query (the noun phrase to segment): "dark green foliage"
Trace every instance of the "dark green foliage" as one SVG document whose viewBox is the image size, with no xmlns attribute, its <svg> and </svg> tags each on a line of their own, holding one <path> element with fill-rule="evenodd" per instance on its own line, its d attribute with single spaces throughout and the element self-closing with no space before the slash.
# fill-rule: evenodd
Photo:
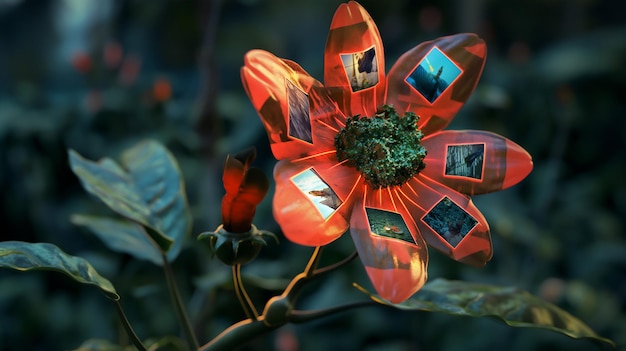
<svg viewBox="0 0 626 351">
<path fill-rule="evenodd" d="M 460 316 L 483 317 L 488 316 L 498 318 L 509 326 L 537 328 L 558 332 L 573 338 L 590 338 L 615 347 L 614 341 L 599 336 L 584 323 L 567 312 L 545 301 L 517 288 L 511 287 L 502 287 L 458 281 L 451 281 L 443 279 L 437 279 L 429 282 L 417 293 L 407 301 L 396 304 L 383 300 L 359 287 L 364 292 L 377 302 L 404 310 L 417 311 L 440 312 Z"/>
<path fill-rule="evenodd" d="M 124 228 L 123 232 L 143 245 L 156 246 L 167 255 L 169 260 L 174 260 L 180 252 L 184 242 L 189 235 L 191 221 L 184 187 L 177 162 L 164 146 L 154 140 L 146 140 L 123 152 L 121 165 L 108 158 L 95 162 L 87 160 L 71 149 L 69 155 L 71 168 L 81 181 L 84 188 L 105 203 L 111 209 L 129 220 L 141 224 L 143 230 Z M 108 235 L 101 235 L 101 221 L 83 216 L 79 224 L 95 230 L 99 237 L 108 242 Z M 136 250 L 127 245 L 122 251 L 133 254 Z M 145 250 L 153 251 L 152 247 Z M 137 250 L 144 250 L 139 246 Z M 145 255 L 139 252 L 140 257 Z M 128 223 L 127 227 L 133 223 Z"/>
<path fill-rule="evenodd" d="M 370 186 L 374 188 L 384 188 L 403 184 L 425 167 L 423 160 L 426 155 L 426 149 L 420 144 L 423 134 L 416 126 L 419 117 L 409 111 L 401 118 L 392 106 L 384 105 L 376 115 L 369 117 L 354 116 L 347 119 L 345 126 L 335 138 L 335 145 L 337 149 L 337 157 L 340 162 L 348 159 L 346 165 L 357 168 L 363 175 Z"/>
<path fill-rule="evenodd" d="M 323 51 L 332 14 L 341 1 L 183 1 L 113 1 L 105 12 L 100 1 L 3 1 L 0 12 L 0 241 L 52 242 L 69 253 L 87 258 L 98 272 L 111 279 L 124 298 L 126 311 L 142 336 L 172 335 L 178 332 L 163 281 L 163 275 L 155 265 L 114 252 L 69 220 L 75 212 L 109 217 L 112 211 L 85 192 L 68 166 L 67 148 L 76 149 L 87 158 L 114 157 L 147 136 L 160 141 L 175 154 L 185 179 L 195 233 L 216 228 L 220 220 L 218 205 L 223 193 L 220 179 L 225 155 L 255 144 L 259 153 L 257 164 L 269 176 L 276 161 L 271 155 L 266 133 L 242 88 L 239 73 L 245 51 L 260 47 L 295 61 L 317 79 L 323 82 Z M 428 276 L 520 287 L 556 304 L 588 324 L 600 335 L 615 340 L 620 350 L 626 346 L 626 200 L 626 118 L 626 49 L 623 1 L 479 1 L 441 2 L 362 0 L 362 4 L 378 24 L 385 50 L 385 69 L 388 73 L 396 58 L 419 43 L 448 33 L 475 32 L 488 41 L 487 64 L 475 92 L 447 129 L 478 129 L 496 132 L 516 141 L 533 155 L 535 169 L 523 183 L 505 191 L 473 198 L 491 225 L 495 258 L 482 269 L 467 267 L 431 251 Z M 598 349 L 594 343 L 531 329 L 512 328 L 486 318 L 463 318 L 436 313 L 409 313 L 393 309 L 365 308 L 313 323 L 298 325 L 255 340 L 243 350 L 272 350 L 280 340 L 295 340 L 301 350 L 438 350 L 585 351 Z M 61 274 L 42 272 L 24 274 L 0 269 L 0 350 L 72 350 L 89 338 L 108 339 L 113 345 L 124 339 L 114 310 L 98 289 L 80 286 Z M 230 269 L 217 260 L 206 261 L 207 253 L 184 247 L 174 266 L 193 319 L 204 340 L 244 317 L 229 281 Z M 242 271 L 254 301 L 262 301 L 302 268 L 311 250 L 282 240 L 280 245 L 269 245 Z M 348 282 L 367 282 L 362 266 L 354 264 L 304 293 L 302 301 L 314 307 L 363 298 Z M 124 56 L 140 56 L 142 64 L 137 81 L 130 86 L 118 83 L 120 67 L 107 67 L 102 61 L 103 47 L 111 40 L 122 44 Z M 324 259 L 333 263 L 355 250 L 349 234 L 326 249 Z M 156 103 L 150 95 L 153 80 L 166 76 L 172 85 L 172 100 Z M 271 195 L 257 209 L 256 226 L 281 234 L 271 216 Z M 92 57 L 92 69 L 86 75 L 71 69 L 71 50 L 80 50 Z"/>
<path fill-rule="evenodd" d="M 54 245 L 47 243 L 30 243 L 15 241 L 0 242 L 0 268 L 9 268 L 22 271 L 35 270 L 48 270 L 63 273 L 67 275 L 76 281 L 81 283 L 94 285 L 101 289 L 109 298 L 116 300 L 120 298 L 110 281 L 99 275 L 89 263 L 84 258 L 69 255 Z"/>
</svg>

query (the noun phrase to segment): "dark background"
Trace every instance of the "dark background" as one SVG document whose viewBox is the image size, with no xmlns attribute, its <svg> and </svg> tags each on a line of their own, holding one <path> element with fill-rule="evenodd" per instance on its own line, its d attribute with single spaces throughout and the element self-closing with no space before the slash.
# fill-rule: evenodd
<svg viewBox="0 0 626 351">
<path fill-rule="evenodd" d="M 168 146 L 182 167 L 194 220 L 193 237 L 174 266 L 202 343 L 244 316 L 229 285 L 229 270 L 194 245 L 196 233 L 214 229 L 220 223 L 219 200 L 223 193 L 220 178 L 225 155 L 255 145 L 260 155 L 255 164 L 271 175 L 274 162 L 261 124 L 241 86 L 239 71 L 245 51 L 258 47 L 299 62 L 312 76 L 323 79 L 323 53 L 328 27 L 339 1 L 234 0 L 214 1 L 160 0 L 156 1 L 0 0 L 0 240 L 44 241 L 54 243 L 70 254 L 85 257 L 116 286 L 131 321 L 142 338 L 176 334 L 178 330 L 159 268 L 109 251 L 92 234 L 69 223 L 71 213 L 110 214 L 107 208 L 84 192 L 67 164 L 68 147 L 89 158 L 118 157 L 121 151 L 146 137 L 156 138 Z M 589 324 L 599 334 L 626 346 L 626 186 L 623 178 L 626 171 L 626 5 L 622 0 L 426 1 L 397 0 L 361 2 L 378 24 L 385 48 L 387 71 L 402 53 L 425 40 L 460 32 L 476 32 L 488 42 L 488 56 L 484 74 L 473 96 L 449 128 L 495 131 L 519 143 L 533 155 L 536 168 L 526 180 L 510 190 L 474 198 L 493 228 L 494 258 L 484 269 L 467 268 L 431 250 L 429 276 L 521 287 L 562 307 Z M 537 330 L 509 328 L 493 320 L 404 312 L 377 307 L 357 310 L 313 323 L 285 327 L 242 348 L 246 350 L 294 350 L 284 345 L 295 344 L 301 350 L 600 350 L 594 343 Z M 0 270 L 0 350 L 61 350 L 77 348 L 88 337 L 124 343 L 126 339 L 110 303 L 97 289 L 76 284 L 61 274 L 42 272 L 22 273 Z M 303 268 L 312 249 L 291 245 L 281 236 L 281 245 L 270 245 L 255 263 L 244 268 L 244 276 L 289 279 Z M 353 280 L 370 287 L 358 261 L 306 291 L 300 308 L 326 306 L 365 297 L 350 286 Z M 248 288 L 260 307 L 285 281 L 251 282 Z M 328 263 L 346 256 L 354 249 L 348 235 L 327 248 L 324 258 Z M 260 205 L 255 222 L 259 227 L 280 232 L 271 216 L 270 196 Z"/>
</svg>

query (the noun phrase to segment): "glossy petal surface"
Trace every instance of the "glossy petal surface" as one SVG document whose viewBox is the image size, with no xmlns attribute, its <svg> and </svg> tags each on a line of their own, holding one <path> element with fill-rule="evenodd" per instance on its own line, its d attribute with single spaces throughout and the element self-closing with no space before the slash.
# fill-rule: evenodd
<svg viewBox="0 0 626 351">
<path fill-rule="evenodd" d="M 341 4 L 335 13 L 330 28 L 326 44 L 324 59 L 324 84 L 341 109 L 347 116 L 360 115 L 371 116 L 375 113 L 377 106 L 383 104 L 385 89 L 385 77 L 384 54 L 382 42 L 379 32 L 373 20 L 364 8 L 353 0 L 346 4 Z"/>
<path fill-rule="evenodd" d="M 360 193 L 362 186 L 356 186 L 362 183 L 359 174 L 352 168 L 338 166 L 334 153 L 327 156 L 321 156 L 301 162 L 280 161 L 276 165 L 274 171 L 276 186 L 273 204 L 274 215 L 284 234 L 289 240 L 300 245 L 311 246 L 325 245 L 333 241 L 343 234 L 348 229 L 350 213 L 354 195 Z"/>
<path fill-rule="evenodd" d="M 427 280 L 427 272 L 428 254 L 426 244 L 422 238 L 415 222 L 396 194 L 389 188 L 380 190 L 369 191 L 358 199 L 354 206 L 350 223 L 350 231 L 361 260 L 374 287 L 380 296 L 392 302 L 402 302 L 419 290 Z"/>
<path fill-rule="evenodd" d="M 456 260 L 465 263 L 476 266 L 482 266 L 492 258 L 492 247 L 488 223 L 482 214 L 475 206 L 469 197 L 422 176 L 419 175 L 403 185 L 399 191 L 402 200 L 411 215 L 415 220 L 424 238 L 429 245 Z"/>
<path fill-rule="evenodd" d="M 225 189 L 227 193 L 231 193 L 233 194 L 237 192 L 243 180 L 245 173 L 245 171 L 248 165 L 243 163 L 243 162 L 235 157 L 228 155 L 225 162 L 222 180 Z"/>
<path fill-rule="evenodd" d="M 237 192 L 233 193 L 226 193 L 222 200 L 222 215 L 224 228 L 230 232 L 237 233 L 241 233 L 249 231 L 255 214 L 257 205 L 263 200 L 269 188 L 269 181 L 263 172 L 257 168 L 249 168 L 246 173 Z"/>
<path fill-rule="evenodd" d="M 486 46 L 483 40 L 473 34 L 457 34 L 422 43 L 402 55 L 394 65 L 388 75 L 388 86 L 386 102 L 393 105 L 399 111 L 412 111 L 421 117 L 418 127 L 427 135 L 446 127 L 467 100 L 475 88 L 483 69 L 486 57 Z"/>
<path fill-rule="evenodd" d="M 222 179 L 226 193 L 222 200 L 222 221 L 225 229 L 230 232 L 239 233 L 247 232 L 250 229 L 257 205 L 262 201 L 269 188 L 269 181 L 262 171 L 253 167 L 249 167 L 251 162 L 256 158 L 256 151 L 253 147 L 233 156 L 228 155 L 225 162 L 224 170 Z"/>
<path fill-rule="evenodd" d="M 329 150 L 334 150 L 334 136 L 344 124 L 345 118 L 322 84 L 313 78 L 297 64 L 291 61 L 280 59 L 268 52 L 260 50 L 252 50 L 246 54 L 241 72 L 244 87 L 255 108 L 259 114 L 268 134 L 273 154 L 278 159 L 291 159 L 310 155 Z"/>
<path fill-rule="evenodd" d="M 508 139 L 494 133 L 483 131 L 465 130 L 467 131 L 443 131 L 429 136 L 421 141 L 429 152 L 424 161 L 427 165 L 421 174 L 468 195 L 482 194 L 501 190 L 514 185 L 522 180 L 532 171 L 533 165 L 531 156 L 522 147 Z"/>
</svg>

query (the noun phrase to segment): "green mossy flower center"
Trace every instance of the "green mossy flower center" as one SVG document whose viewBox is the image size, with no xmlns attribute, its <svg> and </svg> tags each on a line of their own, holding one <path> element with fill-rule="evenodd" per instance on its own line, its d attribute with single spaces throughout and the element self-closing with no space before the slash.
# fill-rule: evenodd
<svg viewBox="0 0 626 351">
<path fill-rule="evenodd" d="M 358 115 L 348 118 L 345 127 L 335 136 L 335 145 L 337 153 L 337 157 L 340 162 L 347 160 L 346 165 L 354 167 L 362 174 L 369 185 L 375 188 L 383 188 L 400 185 L 405 183 L 425 167 L 423 160 L 427 153 L 425 148 L 420 144 L 423 134 L 417 127 L 418 116 L 411 112 L 407 112 L 403 117 L 399 116 L 394 108 L 389 105 L 383 105 L 373 117 L 362 117 Z"/>
</svg>

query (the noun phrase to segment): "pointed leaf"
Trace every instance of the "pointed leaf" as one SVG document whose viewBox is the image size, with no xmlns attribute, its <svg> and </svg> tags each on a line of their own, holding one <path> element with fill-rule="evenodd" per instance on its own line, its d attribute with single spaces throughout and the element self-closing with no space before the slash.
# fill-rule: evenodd
<svg viewBox="0 0 626 351">
<path fill-rule="evenodd" d="M 145 141 L 122 153 L 122 166 L 111 160 L 106 158 L 96 162 L 89 161 L 71 149 L 69 155 L 71 167 L 87 191 L 101 199 L 111 209 L 125 217 L 143 225 L 146 231 L 162 250 L 168 253 L 168 259 L 173 260 L 181 250 L 184 239 L 188 236 L 191 222 L 182 179 L 176 160 L 163 145 L 155 141 Z"/>
<path fill-rule="evenodd" d="M 375 295 L 358 286 L 356 288 L 369 295 L 375 302 L 405 310 L 436 312 L 441 312 L 453 315 L 476 317 L 494 317 L 513 327 L 523 327 L 538 328 L 557 332 L 573 338 L 589 338 L 615 346 L 612 340 L 598 336 L 592 329 L 580 320 L 562 309 L 527 292 L 513 287 L 501 287 L 483 284 L 437 279 L 428 283 L 416 294 L 410 299 L 402 303 L 394 304 Z"/>
<path fill-rule="evenodd" d="M 73 224 L 86 227 L 93 233 L 108 247 L 114 251 L 130 254 L 138 259 L 150 261 L 156 265 L 162 265 L 163 261 L 159 247 L 150 237 L 144 229 L 144 227 L 134 222 L 126 220 L 120 220 L 111 218 L 85 215 L 73 215 L 70 220 Z"/>
<path fill-rule="evenodd" d="M 63 273 L 71 277 L 76 281 L 81 283 L 94 285 L 101 289 L 108 297 L 114 300 L 119 300 L 119 296 L 110 281 L 100 276 L 90 264 L 85 259 L 69 255 L 64 252 L 55 245 L 47 243 L 31 243 L 16 241 L 7 241 L 5 242 L 0 242 L 0 267 L 13 269 L 22 271 L 35 270 L 50 270 Z"/>
</svg>

